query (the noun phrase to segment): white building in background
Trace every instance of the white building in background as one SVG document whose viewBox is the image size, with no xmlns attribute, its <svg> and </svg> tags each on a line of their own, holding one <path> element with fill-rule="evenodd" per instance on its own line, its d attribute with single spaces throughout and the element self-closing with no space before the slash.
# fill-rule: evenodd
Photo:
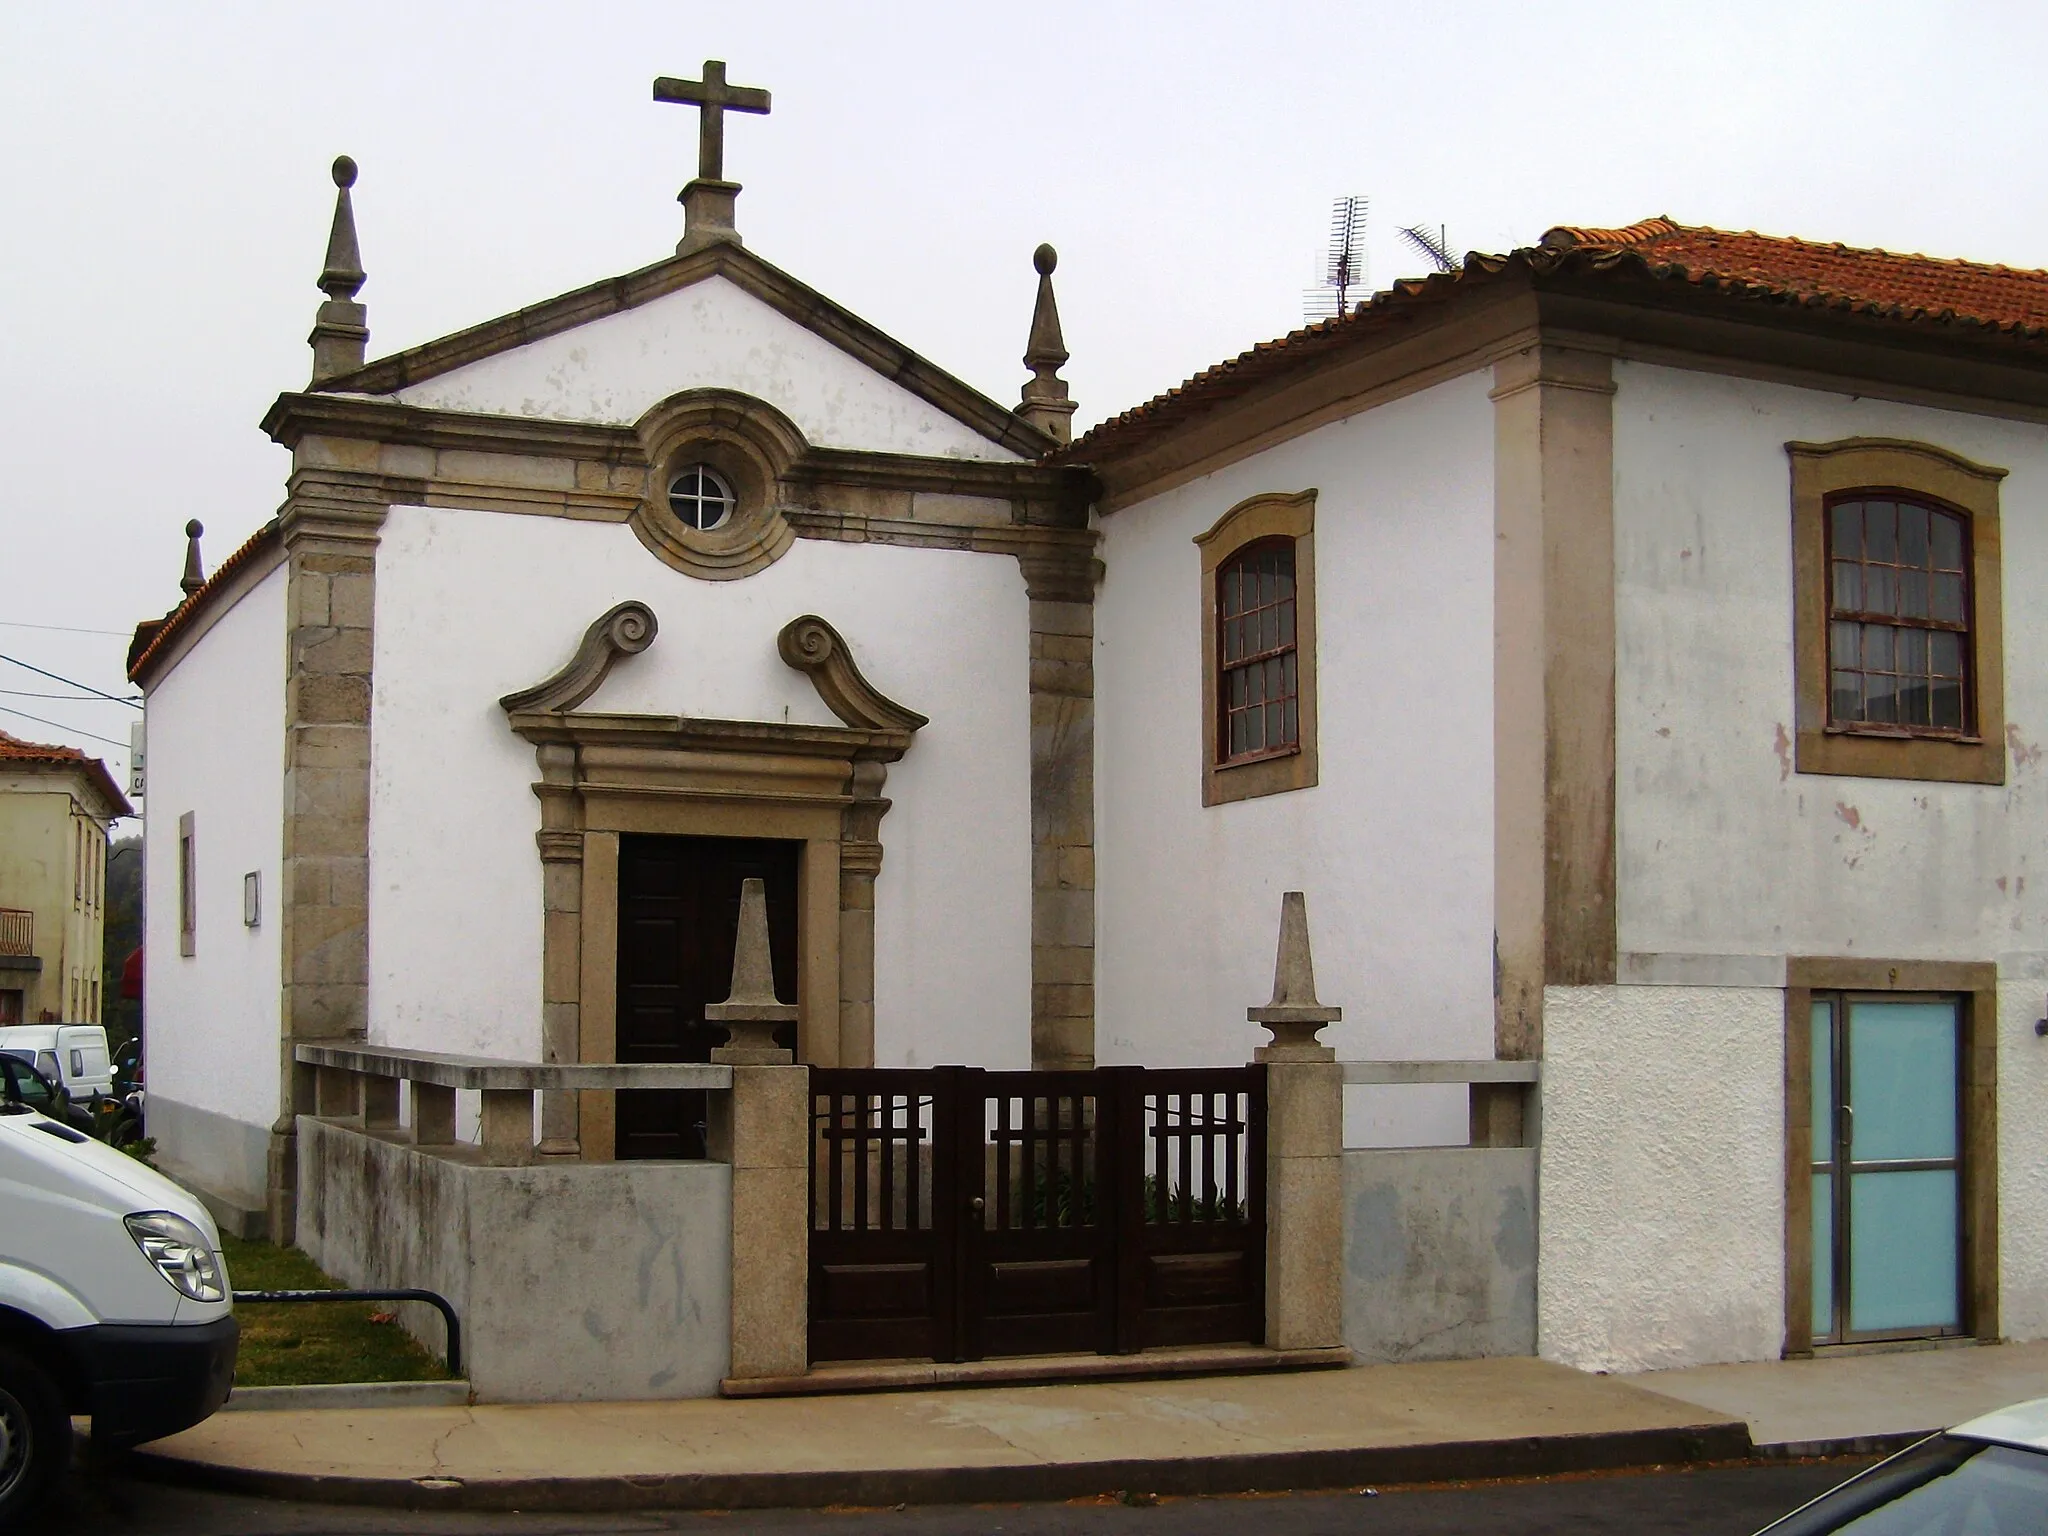
<svg viewBox="0 0 2048 1536">
<path fill-rule="evenodd" d="M 291 1046 L 329 1038 L 539 1060 L 702 1060 L 725 983 L 738 881 L 763 877 L 800 1058 L 821 1065 L 1052 1067 L 1242 1062 L 1266 985 L 1278 894 L 1304 889 L 1344 1059 L 1541 1058 L 1541 1100 L 1450 1087 L 1351 1090 L 1351 1142 L 1522 1146 L 1486 1238 L 1527 1316 L 1462 1321 L 1447 1345 L 1353 1334 L 1367 1354 L 1522 1348 L 1593 1369 L 1759 1358 L 1867 1337 L 2048 1335 L 2048 1190 L 2029 1151 L 2043 1130 L 2041 811 L 2042 621 L 2021 598 L 2048 576 L 2048 276 L 1672 225 L 1553 231 L 1536 247 L 1466 263 L 1224 364 L 1072 441 L 1046 249 L 1020 407 L 1001 407 L 738 244 L 729 182 L 700 178 L 674 258 L 390 357 L 368 362 L 349 183 L 345 162 L 309 389 L 281 395 L 264 425 L 295 457 L 285 508 L 164 621 L 139 628 L 131 672 L 149 696 L 151 1127 L 167 1160 L 230 1211 L 291 1231 L 295 1121 L 315 1091 Z M 539 1126 L 544 1156 L 691 1156 L 699 1134 L 673 1102 L 587 1094 Z M 1349 1260 L 1362 1291 L 1378 1273 L 1382 1184 L 1359 1162 Z"/>
</svg>

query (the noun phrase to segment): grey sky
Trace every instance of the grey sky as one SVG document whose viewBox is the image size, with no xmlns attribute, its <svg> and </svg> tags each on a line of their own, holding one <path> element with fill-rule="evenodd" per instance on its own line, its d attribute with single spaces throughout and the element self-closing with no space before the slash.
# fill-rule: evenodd
<svg viewBox="0 0 2048 1536">
<path fill-rule="evenodd" d="M 29 623 L 121 630 L 173 603 L 186 518 L 204 520 L 209 569 L 275 510 L 287 459 L 255 427 L 276 393 L 303 385 L 336 152 L 354 155 L 374 356 L 660 259 L 680 231 L 674 194 L 695 168 L 695 110 L 652 103 L 650 79 L 726 58 L 733 82 L 772 90 L 774 115 L 729 119 L 726 172 L 744 184 L 738 223 L 750 246 L 1006 404 L 1017 397 L 1038 240 L 1052 240 L 1079 424 L 1130 406 L 1206 365 L 1298 325 L 1335 194 L 1372 198 L 1372 284 L 1416 271 L 1394 236 L 1401 223 L 1445 224 L 1457 250 L 1529 243 L 1552 223 L 1625 223 L 1648 215 L 2032 266 L 2048 265 L 2048 219 L 2034 162 L 2048 117 L 2038 72 L 2048 21 L 2036 6 L 1926 3 L 1340 5 L 648 3 L 61 4 L 18 0 L 0 10 L 0 291 L 6 400 L 0 436 L 0 652 L 121 692 L 121 639 L 17 627 Z M 125 740 L 122 706 L 0 695 L 0 705 Z M 126 752 L 3 713 L 0 729 L 103 750 L 118 773 Z M 62 691 L 0 664 L 0 690 Z"/>
</svg>

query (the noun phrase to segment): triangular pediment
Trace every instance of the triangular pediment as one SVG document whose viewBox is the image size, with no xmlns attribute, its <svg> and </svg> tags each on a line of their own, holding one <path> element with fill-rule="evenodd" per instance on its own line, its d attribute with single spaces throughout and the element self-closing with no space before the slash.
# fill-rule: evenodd
<svg viewBox="0 0 2048 1536">
<path fill-rule="evenodd" d="M 473 412 L 628 425 L 661 399 L 695 386 L 735 389 L 776 404 L 819 446 L 991 460 L 1036 459 L 1055 445 L 1042 431 L 803 283 L 733 243 L 721 242 L 387 357 L 317 385 L 318 391 L 391 396 L 406 404 Z"/>
</svg>

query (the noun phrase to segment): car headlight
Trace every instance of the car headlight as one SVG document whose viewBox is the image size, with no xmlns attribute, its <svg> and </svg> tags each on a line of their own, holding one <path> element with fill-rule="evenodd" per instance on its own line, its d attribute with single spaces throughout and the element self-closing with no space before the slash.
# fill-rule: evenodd
<svg viewBox="0 0 2048 1536">
<path fill-rule="evenodd" d="M 184 1297 L 203 1302 L 219 1302 L 228 1298 L 223 1271 L 204 1234 L 190 1221 L 169 1212 L 150 1212 L 126 1216 L 125 1225 L 147 1259 Z"/>
</svg>

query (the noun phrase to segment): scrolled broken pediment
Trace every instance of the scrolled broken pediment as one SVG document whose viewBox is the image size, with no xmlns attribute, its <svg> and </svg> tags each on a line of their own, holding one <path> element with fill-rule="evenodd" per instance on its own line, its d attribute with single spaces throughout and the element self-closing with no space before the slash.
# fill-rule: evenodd
<svg viewBox="0 0 2048 1536">
<path fill-rule="evenodd" d="M 778 652 L 788 665 L 807 674 L 826 706 L 848 727 L 915 732 L 929 723 L 928 718 L 889 699 L 868 682 L 853 660 L 845 639 L 826 621 L 817 615 L 803 615 L 789 622 L 778 634 Z"/>
<path fill-rule="evenodd" d="M 618 604 L 594 621 L 587 629 L 572 659 L 560 670 L 532 687 L 500 697 L 499 703 L 506 712 L 572 710 L 596 692 L 619 657 L 645 651 L 658 633 L 658 620 L 649 605 L 631 600 Z"/>
</svg>

